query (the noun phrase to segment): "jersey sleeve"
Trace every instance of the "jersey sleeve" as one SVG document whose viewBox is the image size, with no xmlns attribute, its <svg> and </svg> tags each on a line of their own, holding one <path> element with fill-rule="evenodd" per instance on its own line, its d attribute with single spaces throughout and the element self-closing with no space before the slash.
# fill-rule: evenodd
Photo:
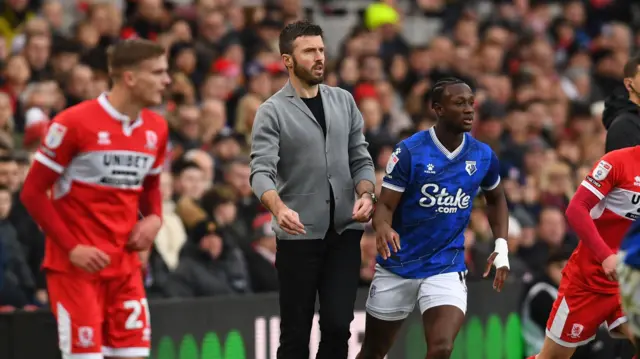
<svg viewBox="0 0 640 359">
<path fill-rule="evenodd" d="M 501 180 L 500 173 L 500 165 L 499 161 L 497 157 L 493 151 L 491 151 L 491 157 L 488 170 L 483 179 L 481 185 L 482 190 L 486 191 L 490 191 L 496 188 L 499 184 Z"/>
<path fill-rule="evenodd" d="M 157 175 L 161 173 L 163 169 L 166 159 L 166 155 L 168 143 L 168 128 L 165 128 L 163 132 L 160 134 L 159 139 L 158 148 L 153 166 L 149 172 L 149 175 Z M 164 121 L 164 119 L 161 120 Z"/>
<path fill-rule="evenodd" d="M 599 160 L 593 167 L 591 171 L 582 182 L 581 185 L 586 188 L 601 200 L 614 188 L 616 187 L 622 175 L 622 166 L 623 162 L 620 157 L 619 151 L 615 151 L 608 153 Z"/>
<path fill-rule="evenodd" d="M 40 147 L 34 156 L 34 159 L 57 173 L 62 174 L 66 168 L 76 155 L 79 149 L 78 141 L 79 139 L 77 126 L 73 123 L 71 118 L 63 113 L 54 118 Z"/>
<path fill-rule="evenodd" d="M 404 191 L 408 184 L 411 172 L 411 156 L 404 142 L 400 142 L 395 148 L 387 163 L 385 171 L 386 173 L 383 179 L 382 187 L 398 192 L 404 192 Z"/>
</svg>

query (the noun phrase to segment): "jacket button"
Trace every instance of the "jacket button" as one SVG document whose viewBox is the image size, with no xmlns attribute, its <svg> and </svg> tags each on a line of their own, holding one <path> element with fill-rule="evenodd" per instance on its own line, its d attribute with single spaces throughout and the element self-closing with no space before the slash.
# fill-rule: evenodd
<svg viewBox="0 0 640 359">
<path fill-rule="evenodd" d="M 330 179 L 331 177 L 330 173 L 327 177 Z"/>
</svg>

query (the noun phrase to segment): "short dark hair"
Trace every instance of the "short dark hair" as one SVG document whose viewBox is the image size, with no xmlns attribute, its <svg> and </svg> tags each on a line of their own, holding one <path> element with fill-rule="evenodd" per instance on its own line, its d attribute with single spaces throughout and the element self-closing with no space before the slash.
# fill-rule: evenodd
<svg viewBox="0 0 640 359">
<path fill-rule="evenodd" d="M 16 160 L 12 153 L 10 153 L 6 154 L 0 155 L 0 163 L 7 163 L 16 162 Z"/>
<path fill-rule="evenodd" d="M 246 156 L 240 155 L 228 161 L 227 162 L 223 167 L 223 172 L 229 172 L 232 167 L 236 165 L 249 166 L 250 164 L 250 160 L 251 159 Z"/>
<path fill-rule="evenodd" d="M 286 54 L 291 55 L 293 52 L 293 43 L 296 38 L 304 36 L 323 36 L 323 29 L 318 25 L 314 24 L 307 20 L 300 20 L 286 25 L 279 35 L 279 49 L 281 54 Z"/>
<path fill-rule="evenodd" d="M 441 103 L 445 91 L 448 86 L 460 84 L 465 84 L 467 83 L 457 78 L 452 77 L 448 77 L 440 80 L 436 82 L 431 91 L 432 108 L 436 103 Z"/>
<path fill-rule="evenodd" d="M 635 77 L 638 72 L 638 68 L 640 65 L 640 54 L 636 54 L 636 55 L 629 59 L 629 61 L 625 64 L 623 72 L 624 74 L 624 78 L 630 78 Z"/>
<path fill-rule="evenodd" d="M 196 169 L 202 171 L 202 168 L 196 163 L 192 161 L 186 160 L 184 158 L 180 158 L 180 159 L 174 162 L 171 169 L 174 176 L 178 176 L 182 174 L 184 172 L 189 169 Z"/>
<path fill-rule="evenodd" d="M 119 75 L 121 71 L 138 65 L 144 61 L 162 56 L 166 53 L 165 48 L 161 45 L 152 41 L 144 39 L 132 39 L 119 42 L 109 47 L 107 51 L 108 68 L 111 76 L 113 77 Z"/>
<path fill-rule="evenodd" d="M 205 192 L 201 199 L 201 203 L 202 209 L 206 211 L 208 215 L 212 215 L 213 212 L 219 205 L 229 203 L 236 203 L 237 197 L 232 189 L 225 185 L 221 186 L 218 186 Z"/>
</svg>

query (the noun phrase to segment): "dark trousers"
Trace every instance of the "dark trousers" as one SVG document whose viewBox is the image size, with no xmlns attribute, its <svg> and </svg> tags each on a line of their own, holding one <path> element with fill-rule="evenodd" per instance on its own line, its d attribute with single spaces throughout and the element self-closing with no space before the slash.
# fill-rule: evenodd
<svg viewBox="0 0 640 359">
<path fill-rule="evenodd" d="M 309 342 L 315 308 L 316 295 L 318 293 L 321 337 L 316 359 L 346 359 L 348 355 L 348 341 L 350 337 L 350 324 L 354 317 L 354 305 L 359 281 L 361 258 L 360 242 L 363 232 L 358 230 L 346 230 L 340 235 L 331 229 L 323 240 L 278 240 L 277 245 L 276 264 L 280 286 L 279 294 L 280 310 L 280 345 L 277 352 L 277 359 L 309 359 Z"/>
</svg>

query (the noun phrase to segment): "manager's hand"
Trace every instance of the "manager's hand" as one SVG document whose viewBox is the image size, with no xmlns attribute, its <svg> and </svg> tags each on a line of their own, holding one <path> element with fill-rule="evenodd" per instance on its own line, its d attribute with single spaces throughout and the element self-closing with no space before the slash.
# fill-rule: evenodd
<svg viewBox="0 0 640 359">
<path fill-rule="evenodd" d="M 306 234 L 304 227 L 304 225 L 300 222 L 298 213 L 294 211 L 289 208 L 285 207 L 276 214 L 277 223 L 280 227 L 284 231 L 289 234 L 294 235 Z"/>
<path fill-rule="evenodd" d="M 363 196 L 356 201 L 353 210 L 352 218 L 359 222 L 368 222 L 370 219 L 374 209 L 373 199 L 368 194 L 364 194 Z"/>
</svg>

